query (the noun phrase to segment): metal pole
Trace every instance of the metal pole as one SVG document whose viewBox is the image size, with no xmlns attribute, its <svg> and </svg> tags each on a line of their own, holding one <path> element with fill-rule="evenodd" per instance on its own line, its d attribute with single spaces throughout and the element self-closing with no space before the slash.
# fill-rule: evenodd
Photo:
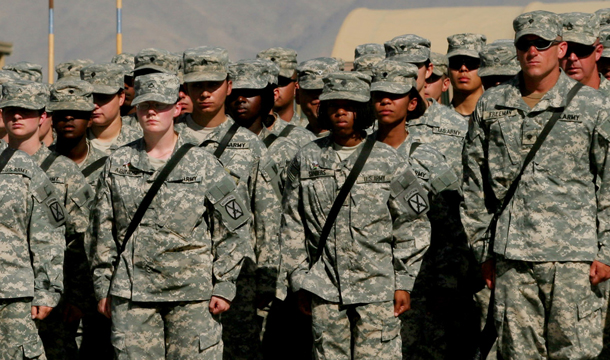
<svg viewBox="0 0 610 360">
<path fill-rule="evenodd" d="M 48 39 L 49 43 L 48 60 L 48 81 L 52 85 L 54 81 L 54 0 L 49 0 L 49 32 Z"/>
<path fill-rule="evenodd" d="M 117 44 L 116 53 L 118 54 L 122 53 L 122 0 L 117 0 L 116 4 L 117 16 Z"/>
</svg>

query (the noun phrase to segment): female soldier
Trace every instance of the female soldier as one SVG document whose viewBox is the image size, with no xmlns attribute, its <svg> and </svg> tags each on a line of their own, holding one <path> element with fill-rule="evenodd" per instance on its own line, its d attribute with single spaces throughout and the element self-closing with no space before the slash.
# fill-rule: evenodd
<svg viewBox="0 0 610 360">
<path fill-rule="evenodd" d="M 292 162 L 284 195 L 281 234 L 282 267 L 281 274 L 293 291 L 298 292 L 300 310 L 304 312 L 311 312 L 314 341 L 314 352 L 316 359 L 400 359 L 400 322 L 396 317 L 409 308 L 409 296 L 430 238 L 430 226 L 424 214 L 427 210 L 427 194 L 421 187 L 409 167 L 391 147 L 370 137 L 365 139 L 365 130 L 372 122 L 369 88 L 370 77 L 355 72 L 337 72 L 324 77 L 324 88 L 320 98 L 319 120 L 332 134 L 328 137 L 319 139 L 304 146 Z M 362 153 L 369 149 L 370 153 L 345 201 L 340 201 L 336 221 L 328 218 L 337 193 L 345 186 Z M 333 223 L 326 242 L 321 234 L 327 220 Z M 280 296 L 286 291 L 280 286 Z"/>
<path fill-rule="evenodd" d="M 145 195 L 155 180 L 163 177 L 163 169 L 176 161 L 176 153 L 184 152 L 183 140 L 173 129 L 173 118 L 179 114 L 178 97 L 179 81 L 175 75 L 156 73 L 137 77 L 135 82 L 137 115 L 145 137 L 119 149 L 109 157 L 101 174 L 89 233 L 94 284 L 99 311 L 112 319 L 112 341 L 118 359 L 179 359 L 183 358 L 222 359 L 221 326 L 216 315 L 228 310 L 235 293 L 235 283 L 244 256 L 252 256 L 248 238 L 248 213 L 241 198 L 236 194 L 234 182 L 214 157 L 203 149 L 190 148 L 162 183 L 137 226 L 136 209 L 142 208 Z M 135 229 L 129 237 L 128 227 Z"/>
</svg>

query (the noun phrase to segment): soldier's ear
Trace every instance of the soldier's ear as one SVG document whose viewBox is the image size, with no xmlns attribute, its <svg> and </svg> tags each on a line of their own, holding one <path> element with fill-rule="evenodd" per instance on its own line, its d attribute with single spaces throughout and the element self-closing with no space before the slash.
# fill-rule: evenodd
<svg viewBox="0 0 610 360">
<path fill-rule="evenodd" d="M 46 111 L 43 110 L 39 118 L 39 122 L 38 126 L 40 127 L 46 120 L 48 116 Z"/>
<path fill-rule="evenodd" d="M 125 99 L 125 92 L 122 88 L 117 95 L 119 96 L 119 106 L 123 106 Z"/>
</svg>

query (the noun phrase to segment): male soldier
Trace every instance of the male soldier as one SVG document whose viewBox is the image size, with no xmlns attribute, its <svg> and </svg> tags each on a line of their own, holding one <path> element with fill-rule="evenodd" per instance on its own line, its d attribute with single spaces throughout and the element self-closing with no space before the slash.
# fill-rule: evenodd
<svg viewBox="0 0 610 360">
<path fill-rule="evenodd" d="M 0 100 L 1 98 L 1 86 L 5 83 L 9 81 L 19 80 L 21 78 L 15 72 L 8 70 L 0 70 Z M 1 120 L 0 123 L 0 139 L 5 140 L 3 141 L 8 142 L 8 135 L 5 129 L 4 124 Z M 0 109 L 0 117 L 2 113 L 2 109 Z"/>
<path fill-rule="evenodd" d="M 135 113 L 135 108 L 131 104 L 135 94 L 134 85 L 134 69 L 135 65 L 134 60 L 135 55 L 128 53 L 122 53 L 114 56 L 111 61 L 112 62 L 123 66 L 125 71 L 124 80 L 124 85 L 125 99 L 123 104 L 121 107 L 121 116 L 125 116 L 130 115 Z"/>
<path fill-rule="evenodd" d="M 61 310 L 55 312 L 46 320 L 40 323 L 39 331 L 49 359 L 67 359 L 69 352 L 75 352 L 74 332 L 82 315 L 83 297 L 80 292 L 82 287 L 87 283 L 86 273 L 78 270 L 86 267 L 86 259 L 83 246 L 84 234 L 88 225 L 89 209 L 89 203 L 93 196 L 93 191 L 73 162 L 41 145 L 39 138 L 39 125 L 46 116 L 45 107 L 37 109 L 39 116 L 25 117 L 19 114 L 25 110 L 14 106 L 11 113 L 4 112 L 3 117 L 9 136 L 9 147 L 23 151 L 29 154 L 42 169 L 54 185 L 56 194 L 67 211 L 66 226 L 66 263 L 64 269 L 65 295 Z M 49 93 L 46 85 L 41 83 L 18 81 L 5 84 L 3 88 L 9 93 L 13 92 L 27 94 L 31 97 L 39 97 L 48 99 Z M 63 323 L 64 314 L 67 319 L 72 320 L 71 324 Z M 54 105 L 49 104 L 52 110 Z"/>
<path fill-rule="evenodd" d="M 40 321 L 46 318 L 54 307 L 58 305 L 63 287 L 63 264 L 65 244 L 64 232 L 65 210 L 60 203 L 49 180 L 31 157 L 21 151 L 15 151 L 4 142 L 0 140 L 0 160 L 5 164 L 0 172 L 0 190 L 3 201 L 3 210 L 0 216 L 1 240 L 3 244 L 0 248 L 0 279 L 3 284 L 0 291 L 0 350 L 2 359 L 45 359 L 43 346 L 37 330 L 36 320 Z M 48 94 L 35 86 L 25 83 L 13 82 L 9 85 L 3 86 L 0 107 L 7 123 L 24 123 L 28 120 L 36 122 L 43 112 L 48 100 Z"/>
<path fill-rule="evenodd" d="M 119 147 L 135 140 L 141 137 L 141 131 L 138 130 L 123 123 L 120 113 L 120 108 L 125 99 L 124 84 L 124 70 L 122 66 L 117 64 L 107 63 L 109 64 L 96 64 L 85 67 L 81 71 L 81 78 L 93 85 L 93 95 L 95 106 L 92 117 L 92 124 L 88 131 L 88 138 L 92 146 L 108 155 Z"/>
<path fill-rule="evenodd" d="M 280 211 L 278 199 L 274 191 L 271 181 L 275 164 L 268 156 L 264 145 L 255 134 L 235 123 L 233 119 L 225 114 L 225 100 L 232 90 L 232 80 L 227 79 L 229 58 L 227 50 L 219 47 L 204 46 L 187 49 L 184 54 L 184 81 L 189 95 L 194 103 L 193 112 L 178 120 L 175 128 L 183 137 L 215 154 L 222 142 L 224 150 L 216 156 L 236 181 L 239 193 L 246 199 L 254 218 L 251 237 L 251 244 L 258 258 L 267 249 L 277 244 L 278 223 L 273 220 L 273 214 Z M 244 264 L 237 285 L 237 296 L 233 302 L 231 311 L 223 316 L 223 340 L 225 344 L 225 358 L 236 359 L 260 359 L 260 326 L 257 322 L 255 296 L 257 286 L 264 292 L 275 284 L 274 279 L 260 279 L 256 285 L 255 270 L 256 264 L 250 263 Z M 259 264 L 258 274 L 267 272 L 260 268 L 268 264 Z"/>
<path fill-rule="evenodd" d="M 600 72 L 602 76 L 609 80 L 610 80 L 610 27 L 607 27 L 600 30 L 600 41 L 603 46 L 602 54 L 597 64 Z"/>
<path fill-rule="evenodd" d="M 451 35 L 447 38 L 448 44 L 447 56 L 449 63 L 449 74 L 453 90 L 453 96 L 450 107 L 460 114 L 466 119 L 470 121 L 477 102 L 484 90 L 478 73 L 478 69 L 480 65 L 480 58 L 479 54 L 486 42 L 486 35 L 468 33 Z"/>
<path fill-rule="evenodd" d="M 442 94 L 448 90 L 450 85 L 450 80 L 447 75 L 448 71 L 448 61 L 446 56 L 435 52 L 430 52 L 430 59 L 433 66 L 432 74 L 426 81 L 424 93 L 425 99 L 431 98 L 435 100 L 436 102 L 441 103 Z"/>
<path fill-rule="evenodd" d="M 563 22 L 563 41 L 567 41 L 568 47 L 565 57 L 560 60 L 560 65 L 567 75 L 573 79 L 600 91 L 606 96 L 610 96 L 610 81 L 603 77 L 599 72 L 597 64 L 601 57 L 603 52 L 603 46 L 600 42 L 600 35 L 599 22 L 597 15 L 584 13 L 573 12 L 560 15 Z"/>
<path fill-rule="evenodd" d="M 94 62 L 89 59 L 78 59 L 69 61 L 58 64 L 55 68 L 57 75 L 57 81 L 67 78 L 72 78 L 80 80 L 80 70 L 85 67 L 93 64 Z"/>
<path fill-rule="evenodd" d="M 15 63 L 6 65 L 2 69 L 12 71 L 18 74 L 21 79 L 29 81 L 42 82 L 43 77 L 42 72 L 42 65 L 32 63 L 25 61 Z"/>
<path fill-rule="evenodd" d="M 509 80 L 516 75 L 520 70 L 516 55 L 516 51 L 513 40 L 497 40 L 492 43 L 487 45 L 479 52 L 481 63 L 478 70 L 478 74 L 483 84 L 485 90 L 499 85 Z"/>
<path fill-rule="evenodd" d="M 323 88 L 323 83 L 322 79 L 328 74 L 339 71 L 339 64 L 335 59 L 328 57 L 322 57 L 305 61 L 299 64 L 297 68 L 298 78 L 298 86 L 296 98 L 297 103 L 301 106 L 302 111 L 308 120 L 308 124 L 306 128 L 318 138 L 327 136 L 329 132 L 327 129 L 323 129 L 318 123 L 319 96 Z"/>
<path fill-rule="evenodd" d="M 498 354 L 505 359 L 590 359 L 598 355 L 602 347 L 602 331 L 600 311 L 602 294 L 598 285 L 610 277 L 610 256 L 607 251 L 608 217 L 608 155 L 610 135 L 610 105 L 607 99 L 594 89 L 582 87 L 568 106 L 565 95 L 578 83 L 559 69 L 559 60 L 565 56 L 568 46 L 562 39 L 562 20 L 557 14 L 544 11 L 535 11 L 519 15 L 513 22 L 517 55 L 522 73 L 508 82 L 485 92 L 476 106 L 473 125 L 465 149 L 465 172 L 463 220 L 475 256 L 482 264 L 482 271 L 488 287 L 495 288 L 494 320 L 498 332 Z M 520 172 L 524 159 L 553 114 L 561 116 L 533 159 L 525 169 L 509 203 L 503 204 L 509 188 Z M 504 208 L 497 218 L 492 245 L 487 231 L 493 214 Z"/>
</svg>

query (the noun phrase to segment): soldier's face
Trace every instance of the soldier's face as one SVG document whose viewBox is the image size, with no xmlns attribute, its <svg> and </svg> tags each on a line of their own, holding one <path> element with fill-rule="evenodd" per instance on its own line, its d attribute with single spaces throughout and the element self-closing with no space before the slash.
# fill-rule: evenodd
<svg viewBox="0 0 610 360">
<path fill-rule="evenodd" d="M 262 106 L 262 98 L 260 90 L 248 89 L 233 89 L 232 93 L 227 98 L 227 103 L 229 112 L 233 118 L 241 125 L 245 127 L 250 127 L 255 120 L 261 116 Z"/>
<path fill-rule="evenodd" d="M 356 116 L 354 109 L 354 102 L 347 100 L 330 100 L 327 109 L 327 115 L 331 124 L 333 135 L 343 138 L 349 137 L 353 135 L 355 131 L 354 128 L 354 123 Z"/>
<path fill-rule="evenodd" d="M 153 101 L 148 101 L 136 105 L 136 113 L 140 124 L 143 130 L 145 136 L 153 134 L 164 134 L 169 131 L 173 131 L 173 119 L 180 115 L 180 106 L 177 104 L 166 104 Z"/>
<path fill-rule="evenodd" d="M 421 64 L 414 64 L 419 67 L 418 68 L 417 87 L 418 92 L 422 93 L 424 89 L 426 82 L 426 80 L 432 76 L 433 66 L 434 65 L 430 63 L 427 67 L 425 62 Z"/>
<path fill-rule="evenodd" d="M 559 59 L 565 56 L 567 47 L 567 42 L 557 42 L 559 43 L 554 43 L 548 48 L 543 50 L 539 50 L 534 46 L 529 46 L 528 50 L 524 51 L 517 49 L 517 58 L 520 64 L 523 74 L 523 76 L 538 81 L 543 79 L 553 72 L 558 70 L 559 66 Z M 527 41 L 532 41 L 540 38 L 535 35 L 524 35 L 523 38 Z"/>
<path fill-rule="evenodd" d="M 3 109 L 2 114 L 4 124 L 10 138 L 21 139 L 28 139 L 34 136 L 38 137 L 39 127 L 46 118 L 46 112 L 41 113 L 37 110 L 33 110 L 14 107 L 8 107 Z"/>
<path fill-rule="evenodd" d="M 482 83 L 480 78 L 478 75 L 478 70 L 480 62 L 478 59 L 466 56 L 459 55 L 450 58 L 449 63 L 449 72 L 450 78 L 454 91 L 465 93 L 471 93 L 482 87 Z"/>
<path fill-rule="evenodd" d="M 182 86 L 180 87 L 179 96 L 179 100 L 178 102 L 181 107 L 181 111 L 180 114 L 188 113 L 192 113 L 193 109 L 193 103 L 191 99 L 186 92 L 186 89 Z"/>
<path fill-rule="evenodd" d="M 41 124 L 39 127 L 39 137 L 41 141 L 44 139 L 51 130 L 52 126 L 52 119 L 54 114 L 52 113 L 47 113 L 47 116 L 45 120 L 41 122 Z"/>
<path fill-rule="evenodd" d="M 58 139 L 79 139 L 86 135 L 86 131 L 91 123 L 90 116 L 91 118 L 91 112 L 85 111 L 67 111 L 55 111 L 53 114 L 53 126 L 57 133 Z"/>
<path fill-rule="evenodd" d="M 597 66 L 598 64 L 598 69 L 602 75 L 603 76 L 607 79 L 610 80 L 610 58 L 606 58 L 604 57 L 599 60 Z"/>
<path fill-rule="evenodd" d="M 411 100 L 409 94 L 395 94 L 376 91 L 371 93 L 373 101 L 376 117 L 378 119 L 380 127 L 395 124 L 406 120 L 408 112 L 414 110 L 417 104 L 417 99 Z"/>
<path fill-rule="evenodd" d="M 424 89 L 424 94 L 426 99 L 429 98 L 435 99 L 436 101 L 440 101 L 441 96 L 443 92 L 448 90 L 450 83 L 450 79 L 446 76 L 441 76 L 433 75 L 427 79 Z"/>
<path fill-rule="evenodd" d="M 306 117 L 307 117 L 310 123 L 313 121 L 317 121 L 319 104 L 320 104 L 319 97 L 322 93 L 322 89 L 307 90 L 305 89 L 299 88 L 297 92 L 297 97 L 296 99 Z"/>
<path fill-rule="evenodd" d="M 213 117 L 222 110 L 223 112 L 224 108 L 226 97 L 231 94 L 232 88 L 232 81 L 224 80 L 222 81 L 208 81 L 187 83 L 187 92 L 193 103 L 193 113 L 199 115 Z"/>
<path fill-rule="evenodd" d="M 296 72 L 292 78 L 281 77 L 281 75 L 278 80 L 279 84 L 275 91 L 276 93 L 276 97 L 274 105 L 274 110 L 278 111 L 294 105 L 293 104 L 296 90 Z"/>
<path fill-rule="evenodd" d="M 603 47 L 600 43 L 594 46 L 587 46 L 575 43 L 569 42 L 565 56 L 560 61 L 560 65 L 567 75 L 574 79 L 574 80 L 586 82 L 598 72 L 597 67 L 597 62 L 601 57 Z"/>
<path fill-rule="evenodd" d="M 131 106 L 131 103 L 135 96 L 134 79 L 134 77 L 129 76 L 125 76 L 124 84 L 125 88 L 124 90 L 125 96 L 124 105 L 129 106 Z"/>
<path fill-rule="evenodd" d="M 100 94 L 94 93 L 93 95 L 95 107 L 91 117 L 93 122 L 92 126 L 98 126 L 103 127 L 107 126 L 120 117 L 120 108 L 123 104 L 125 99 L 125 92 L 121 92 L 117 94 Z"/>
</svg>

